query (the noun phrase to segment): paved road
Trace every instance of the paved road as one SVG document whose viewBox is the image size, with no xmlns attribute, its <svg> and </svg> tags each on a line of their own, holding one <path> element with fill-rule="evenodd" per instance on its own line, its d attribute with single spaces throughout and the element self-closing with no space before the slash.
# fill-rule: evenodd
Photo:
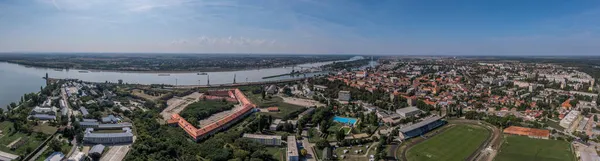
<svg viewBox="0 0 600 161">
<path fill-rule="evenodd" d="M 45 148 L 43 148 L 34 155 L 29 161 L 33 161 L 37 160 L 38 157 L 43 154 L 43 152 L 48 148 L 47 144 L 46 146 L 43 147 Z"/>
<path fill-rule="evenodd" d="M 65 88 L 61 88 L 61 95 L 63 100 L 64 100 L 67 111 L 68 110 L 67 114 L 68 120 L 68 126 L 71 126 L 72 119 L 71 121 L 72 110 L 68 102 L 68 99 Z"/>
<path fill-rule="evenodd" d="M 311 147 L 314 147 L 314 144 L 308 142 L 308 138 L 305 136 L 303 136 L 302 142 L 303 148 L 307 150 L 308 154 L 309 155 L 305 157 L 306 161 L 316 161 L 315 157 L 313 156 L 316 156 L 313 151 L 312 149 L 314 149 Z M 305 131 L 304 129 L 303 133 L 307 133 L 306 129 Z"/>
<path fill-rule="evenodd" d="M 100 160 L 101 161 L 119 161 L 123 160 L 130 148 L 130 146 L 128 145 L 123 145 L 121 146 L 112 146 Z"/>
<path fill-rule="evenodd" d="M 77 142 L 75 137 L 71 142 L 71 145 L 73 145 L 71 149 L 67 155 L 65 155 L 66 158 L 70 157 L 75 151 L 77 148 Z"/>
</svg>

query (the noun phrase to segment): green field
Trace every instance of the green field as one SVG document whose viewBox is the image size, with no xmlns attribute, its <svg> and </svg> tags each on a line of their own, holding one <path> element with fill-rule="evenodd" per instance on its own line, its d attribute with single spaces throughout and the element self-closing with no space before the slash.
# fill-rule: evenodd
<svg viewBox="0 0 600 161">
<path fill-rule="evenodd" d="M 39 133 L 35 133 L 27 134 L 20 132 L 13 132 L 13 123 L 8 121 L 3 121 L 5 122 L 0 122 L 0 130 L 2 131 L 2 135 L 0 135 L 0 151 L 4 151 L 10 153 L 18 155 L 23 155 L 28 153 L 38 147 L 49 135 Z M 23 145 L 13 151 L 6 146 L 19 138 L 27 140 Z"/>
<path fill-rule="evenodd" d="M 489 131 L 481 127 L 464 125 L 457 125 L 451 128 L 446 131 L 420 143 L 408 150 L 407 155 L 407 159 L 410 161 L 453 161 L 464 160 L 476 151 L 476 150 L 486 139 L 490 134 Z"/>
<path fill-rule="evenodd" d="M 305 110 L 306 108 L 301 106 L 285 103 L 282 98 L 275 96 L 265 97 L 267 98 L 263 99 L 261 94 L 256 94 L 252 93 L 252 90 L 255 90 L 260 87 L 245 87 L 248 88 L 244 92 L 245 95 L 255 104 L 260 108 L 277 107 L 278 107 L 280 111 L 278 112 L 273 112 L 265 113 L 266 115 L 270 115 L 276 118 L 287 119 L 291 118 L 296 115 L 299 114 Z"/>
<path fill-rule="evenodd" d="M 574 161 L 575 159 L 574 155 L 569 143 L 565 141 L 559 140 L 551 140 L 535 139 L 523 136 L 514 136 L 510 135 L 512 136 L 507 136 L 498 154 L 495 159 L 495 161 L 526 161 L 533 160 L 556 161 Z"/>
<path fill-rule="evenodd" d="M 270 153 L 273 157 L 275 159 L 279 161 L 281 161 L 285 160 L 285 155 L 284 157 L 285 152 L 285 150 L 284 148 L 276 147 L 265 147 L 266 150 L 269 155 Z"/>
</svg>

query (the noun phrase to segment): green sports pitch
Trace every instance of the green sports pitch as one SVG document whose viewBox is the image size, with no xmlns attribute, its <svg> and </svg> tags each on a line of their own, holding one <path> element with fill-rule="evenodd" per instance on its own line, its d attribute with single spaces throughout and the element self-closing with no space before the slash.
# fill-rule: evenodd
<svg viewBox="0 0 600 161">
<path fill-rule="evenodd" d="M 410 161 L 455 161 L 464 160 L 474 153 L 483 142 L 490 136 L 490 132 L 486 129 L 482 127 L 471 125 L 456 125 L 449 129 L 409 149 L 407 153 L 407 159 Z"/>
<path fill-rule="evenodd" d="M 559 140 L 551 140 L 535 139 L 524 136 L 516 136 L 510 135 L 505 137 L 506 138 L 499 152 L 494 161 L 528 161 L 532 160 L 555 161 L 574 161 L 575 159 L 574 155 L 569 143 L 565 141 Z"/>
</svg>

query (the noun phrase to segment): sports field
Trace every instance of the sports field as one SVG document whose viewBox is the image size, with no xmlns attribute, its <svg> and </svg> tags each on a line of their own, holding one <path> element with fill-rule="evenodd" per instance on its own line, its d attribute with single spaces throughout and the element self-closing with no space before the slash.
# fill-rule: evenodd
<svg viewBox="0 0 600 161">
<path fill-rule="evenodd" d="M 555 161 L 574 161 L 575 158 L 568 142 L 560 140 L 551 140 L 535 139 L 523 136 L 511 136 L 506 136 L 505 140 L 498 155 L 496 156 L 495 161 L 528 161 L 532 160 Z"/>
<path fill-rule="evenodd" d="M 429 139 L 424 141 L 409 149 L 407 153 L 407 159 L 410 161 L 455 161 L 464 160 L 476 151 L 476 150 L 486 139 L 490 135 L 489 131 L 481 127 L 470 125 L 457 125 Z"/>
</svg>

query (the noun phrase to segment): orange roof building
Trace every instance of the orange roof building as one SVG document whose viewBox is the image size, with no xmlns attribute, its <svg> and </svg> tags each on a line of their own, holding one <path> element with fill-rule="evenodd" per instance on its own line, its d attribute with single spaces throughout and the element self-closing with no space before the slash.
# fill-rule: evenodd
<svg viewBox="0 0 600 161">
<path fill-rule="evenodd" d="M 269 107 L 266 109 L 270 112 L 279 112 L 279 108 L 277 107 Z"/>
<path fill-rule="evenodd" d="M 193 138 L 197 141 L 207 137 L 214 134 L 219 131 L 228 127 L 254 111 L 257 105 L 252 104 L 244 94 L 238 89 L 234 89 L 233 92 L 228 92 L 227 94 L 235 96 L 241 104 L 242 104 L 243 108 L 217 121 L 202 127 L 198 129 L 188 122 L 178 114 L 173 114 L 171 118 L 166 122 L 171 125 L 177 124 L 182 128 Z"/>
<path fill-rule="evenodd" d="M 530 128 L 515 126 L 511 126 L 507 128 L 502 131 L 507 134 L 519 135 L 523 136 L 527 136 L 531 138 L 545 139 L 549 139 L 550 134 L 550 130 L 546 130 Z"/>
<path fill-rule="evenodd" d="M 570 105 L 570 101 L 568 98 L 566 101 L 562 103 L 561 107 L 563 107 L 565 109 L 570 110 L 572 107 L 571 103 Z"/>
</svg>

